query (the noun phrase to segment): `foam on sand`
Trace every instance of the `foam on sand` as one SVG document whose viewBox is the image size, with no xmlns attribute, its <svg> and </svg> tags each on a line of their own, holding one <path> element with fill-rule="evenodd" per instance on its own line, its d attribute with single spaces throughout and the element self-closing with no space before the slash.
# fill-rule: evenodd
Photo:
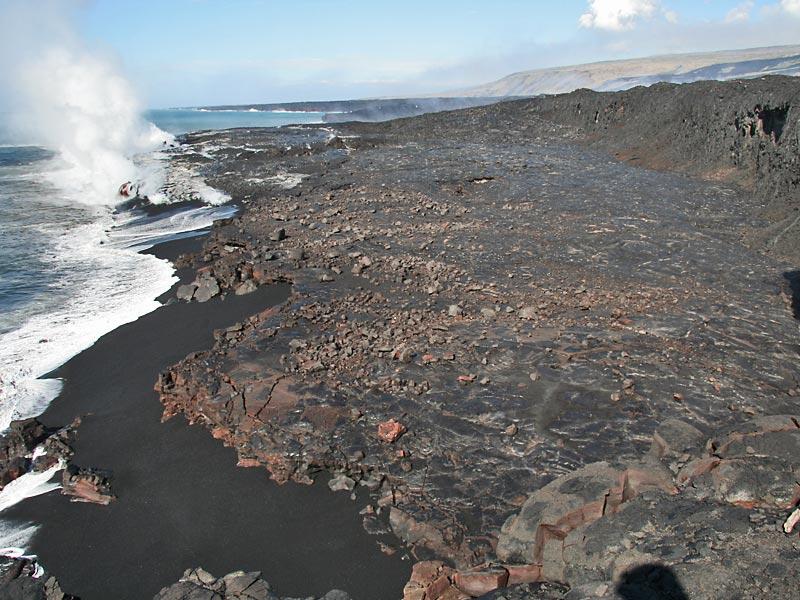
<svg viewBox="0 0 800 600">
<path fill-rule="evenodd" d="M 25 499 L 47 493 L 54 490 L 58 489 L 62 486 L 59 481 L 51 481 L 56 474 L 64 468 L 64 464 L 60 463 L 41 473 L 31 472 L 25 474 L 6 485 L 0 493 L 0 512 L 1 512 Z"/>
<path fill-rule="evenodd" d="M 7 428 L 12 420 L 31 417 L 40 413 L 60 391 L 60 382 L 39 379 L 94 343 L 102 335 L 155 309 L 160 305 L 155 299 L 171 287 L 176 280 L 173 267 L 166 261 L 125 248 L 116 248 L 99 243 L 108 239 L 106 231 L 113 226 L 113 216 L 109 215 L 64 233 L 56 243 L 56 252 L 51 258 L 62 276 L 51 293 L 60 295 L 62 299 L 57 309 L 33 315 L 18 328 L 0 336 L 0 430 Z"/>
</svg>

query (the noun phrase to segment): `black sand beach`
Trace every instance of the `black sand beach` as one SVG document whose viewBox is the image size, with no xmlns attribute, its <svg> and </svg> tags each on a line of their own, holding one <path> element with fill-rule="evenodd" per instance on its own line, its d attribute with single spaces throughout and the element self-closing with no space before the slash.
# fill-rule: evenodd
<svg viewBox="0 0 800 600">
<path fill-rule="evenodd" d="M 346 589 L 355 599 L 399 598 L 410 569 L 398 556 L 388 557 L 379 552 L 375 539 L 363 530 L 358 513 L 362 503 L 351 502 L 347 494 L 332 494 L 325 486 L 275 485 L 264 470 L 236 468 L 236 455 L 198 427 L 188 427 L 183 417 L 161 424 L 162 408 L 152 387 L 160 371 L 192 352 L 211 346 L 213 329 L 227 326 L 288 298 L 289 287 L 273 285 L 246 296 L 232 296 L 203 303 L 167 305 L 107 335 L 56 371 L 65 381 L 63 392 L 40 418 L 48 425 L 62 425 L 81 415 L 74 464 L 113 470 L 113 489 L 119 499 L 107 507 L 72 502 L 56 492 L 24 501 L 4 514 L 5 518 L 42 524 L 30 548 L 66 590 L 86 600 L 150 599 L 160 588 L 176 581 L 185 569 L 198 566 L 220 575 L 237 569 L 260 570 L 280 594 L 321 594 L 333 588 Z M 155 253 L 171 257 L 199 243 L 198 238 L 166 243 Z"/>
</svg>

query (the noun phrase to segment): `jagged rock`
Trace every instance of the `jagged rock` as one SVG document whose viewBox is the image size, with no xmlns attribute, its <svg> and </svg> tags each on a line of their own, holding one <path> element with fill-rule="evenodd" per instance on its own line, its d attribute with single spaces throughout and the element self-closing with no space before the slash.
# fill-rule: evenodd
<svg viewBox="0 0 800 600">
<path fill-rule="evenodd" d="M 356 482 L 352 479 L 343 474 L 335 477 L 331 479 L 328 483 L 328 487 L 334 492 L 339 491 L 344 491 L 351 492 L 355 488 Z"/>
<path fill-rule="evenodd" d="M 275 594 L 268 583 L 261 578 L 261 572 L 250 572 L 236 571 L 221 578 L 217 578 L 202 569 L 187 569 L 177 583 L 163 589 L 155 596 L 153 600 L 292 600 L 288 598 L 282 598 Z M 352 600 L 348 594 L 339 590 L 332 590 L 318 600 Z M 310 596 L 307 600 L 315 600 Z"/>
<path fill-rule="evenodd" d="M 497 555 L 501 560 L 522 563 L 542 565 L 542 576 L 546 581 L 564 582 L 563 540 L 571 532 L 617 511 L 620 507 L 646 489 L 659 489 L 669 492 L 674 491 L 672 476 L 654 464 L 618 469 L 604 462 L 591 464 L 559 478 L 529 496 L 518 515 L 510 517 L 502 527 L 497 548 Z"/>
<path fill-rule="evenodd" d="M 426 600 L 430 599 L 443 600 L 465 600 L 471 597 L 453 587 L 450 577 L 454 575 L 455 571 L 440 561 L 424 561 L 413 564 L 411 576 L 403 591 L 403 600 Z"/>
<path fill-rule="evenodd" d="M 286 251 L 286 255 L 289 260 L 299 261 L 305 259 L 306 255 L 305 251 L 301 248 L 291 248 Z"/>
<path fill-rule="evenodd" d="M 258 287 L 255 281 L 251 279 L 249 279 L 238 286 L 235 291 L 235 295 L 244 295 L 249 294 L 257 290 Z"/>
<path fill-rule="evenodd" d="M 203 277 L 198 280 L 197 284 L 197 288 L 194 294 L 194 299 L 199 302 L 204 303 L 216 296 L 220 293 L 220 288 L 218 282 L 212 277 Z"/>
<path fill-rule="evenodd" d="M 197 284 L 193 283 L 181 285 L 176 289 L 176 296 L 178 300 L 191 301 L 194 296 L 195 292 L 198 288 Z"/>
<path fill-rule="evenodd" d="M 697 497 L 710 498 L 746 507 L 772 507 L 786 510 L 794 507 L 800 499 L 800 441 L 800 429 L 797 417 L 778 415 L 757 418 L 736 426 L 728 427 L 706 445 L 707 454 L 696 459 L 685 466 L 677 476 L 680 483 L 691 486 L 692 493 Z"/>
<path fill-rule="evenodd" d="M 378 427 L 378 437 L 383 441 L 387 443 L 393 443 L 399 439 L 403 434 L 407 432 L 407 428 L 401 423 L 393 419 L 388 420 L 388 421 L 380 423 Z"/>
<path fill-rule="evenodd" d="M 453 583 L 459 590 L 472 597 L 477 597 L 482 596 L 497 589 L 506 587 L 509 580 L 509 572 L 502 568 L 489 569 L 468 571 L 458 571 L 453 577 Z"/>
<path fill-rule="evenodd" d="M 703 433 L 695 427 L 683 421 L 676 419 L 669 419 L 660 425 L 654 434 L 651 449 L 651 453 L 658 458 L 676 458 L 688 453 L 697 454 L 702 448 L 706 439 Z"/>
<path fill-rule="evenodd" d="M 79 417 L 70 425 L 56 430 L 46 428 L 35 418 L 12 422 L 8 431 L 0 440 L 0 489 L 15 479 L 30 471 L 43 472 L 61 462 L 66 462 L 73 454 L 71 444 L 74 431 L 80 423 Z M 37 447 L 39 448 L 34 459 L 33 454 Z"/>
<path fill-rule="evenodd" d="M 791 597 L 793 583 L 770 574 L 771 566 L 781 562 L 780 556 L 792 547 L 792 542 L 774 531 L 757 532 L 753 530 L 748 511 L 734 506 L 654 493 L 648 493 L 625 504 L 618 513 L 611 515 L 567 536 L 563 544 L 567 579 L 572 582 L 606 581 L 611 580 L 618 584 L 625 580 L 625 573 L 642 565 L 661 565 L 672 573 L 676 582 L 694 597 L 703 598 L 760 597 Z"/>
<path fill-rule="evenodd" d="M 27 457 L 37 445 L 41 443 L 48 437 L 49 433 L 42 423 L 35 418 L 31 418 L 12 422 L 7 433 L 0 438 L 0 489 L 29 470 L 30 462 Z"/>
<path fill-rule="evenodd" d="M 17 558 L 0 557 L 0 600 L 81 600 L 78 596 L 69 595 L 63 592 L 57 580 L 45 572 L 41 565 L 37 563 L 36 557 L 22 557 Z"/>
<path fill-rule="evenodd" d="M 110 472 L 89 468 L 81 468 L 70 464 L 63 472 L 62 481 L 62 494 L 70 496 L 73 502 L 85 502 L 103 505 L 107 505 L 117 498 L 111 493 Z"/>
</svg>

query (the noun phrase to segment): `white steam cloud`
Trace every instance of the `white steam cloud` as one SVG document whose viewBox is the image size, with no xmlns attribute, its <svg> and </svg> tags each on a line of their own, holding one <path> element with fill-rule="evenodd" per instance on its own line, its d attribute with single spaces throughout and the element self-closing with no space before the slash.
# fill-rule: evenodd
<svg viewBox="0 0 800 600">
<path fill-rule="evenodd" d="M 581 27 L 602 29 L 616 31 L 630 29 L 638 19 L 652 17 L 658 8 L 658 3 L 654 0 L 589 0 L 589 11 L 581 16 L 579 20 Z"/>
<path fill-rule="evenodd" d="M 72 15 L 81 5 L 67 0 L 45 0 L 34 2 L 0 0 L 0 74 L 5 83 L 4 97 L 0 98 L 5 114 L 6 127 L 15 142 L 41 145 L 58 152 L 67 167 L 55 176 L 56 183 L 69 192 L 70 198 L 91 204 L 110 204 L 120 200 L 117 191 L 121 183 L 140 178 L 131 157 L 138 153 L 153 149 L 171 137 L 142 118 L 140 102 L 132 85 L 120 74 L 120 70 L 110 57 L 90 48 L 76 37 Z"/>
<path fill-rule="evenodd" d="M 790 14 L 796 16 L 800 17 L 800 0 L 781 0 L 781 8 Z"/>
</svg>

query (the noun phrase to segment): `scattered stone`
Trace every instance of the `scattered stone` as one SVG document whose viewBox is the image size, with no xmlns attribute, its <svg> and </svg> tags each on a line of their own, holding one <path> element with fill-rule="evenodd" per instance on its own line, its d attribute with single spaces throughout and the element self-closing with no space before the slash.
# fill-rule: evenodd
<svg viewBox="0 0 800 600">
<path fill-rule="evenodd" d="M 153 600 L 291 600 L 293 599 L 280 597 L 272 591 L 271 586 L 261 578 L 261 572 L 252 572 L 236 571 L 221 578 L 217 578 L 202 569 L 187 569 L 177 583 L 164 588 L 155 596 Z M 305 600 L 352 600 L 350 596 L 341 590 L 333 590 L 320 597 L 310 597 Z"/>
<path fill-rule="evenodd" d="M 403 434 L 407 432 L 407 428 L 401 423 L 393 419 L 388 420 L 388 421 L 380 423 L 378 427 L 378 435 L 381 440 L 387 443 L 393 443 L 399 439 Z"/>
<path fill-rule="evenodd" d="M 459 571 L 454 575 L 453 580 L 456 587 L 463 592 L 471 597 L 477 597 L 482 596 L 495 590 L 506 586 L 509 579 L 509 572 L 504 569 L 486 569 L 488 570 L 464 571 Z"/>
<path fill-rule="evenodd" d="M 248 279 L 236 288 L 235 294 L 240 296 L 252 293 L 256 291 L 258 287 L 255 281 L 251 279 Z"/>
<path fill-rule="evenodd" d="M 290 260 L 299 261 L 306 259 L 306 254 L 304 250 L 299 248 L 293 248 L 286 251 L 287 258 Z"/>
<path fill-rule="evenodd" d="M 331 479 L 328 483 L 328 487 L 334 492 L 339 491 L 343 491 L 352 492 L 357 482 L 343 474 L 341 474 Z"/>
<path fill-rule="evenodd" d="M 179 286 L 176 291 L 176 296 L 178 300 L 191 301 L 197 288 L 197 284 L 192 283 Z"/>
<path fill-rule="evenodd" d="M 658 458 L 676 458 L 689 452 L 698 453 L 704 445 L 705 437 L 701 431 L 692 425 L 677 419 L 669 419 L 660 425 L 654 434 L 651 447 L 651 453 Z"/>
<path fill-rule="evenodd" d="M 459 305 L 453 304 L 448 307 L 448 316 L 454 317 L 458 317 L 463 315 L 464 313 L 463 309 Z"/>
<path fill-rule="evenodd" d="M 217 281 L 212 277 L 203 277 L 197 281 L 197 287 L 194 293 L 194 299 L 199 302 L 203 303 L 208 301 L 220 293 L 220 288 Z"/>
</svg>

